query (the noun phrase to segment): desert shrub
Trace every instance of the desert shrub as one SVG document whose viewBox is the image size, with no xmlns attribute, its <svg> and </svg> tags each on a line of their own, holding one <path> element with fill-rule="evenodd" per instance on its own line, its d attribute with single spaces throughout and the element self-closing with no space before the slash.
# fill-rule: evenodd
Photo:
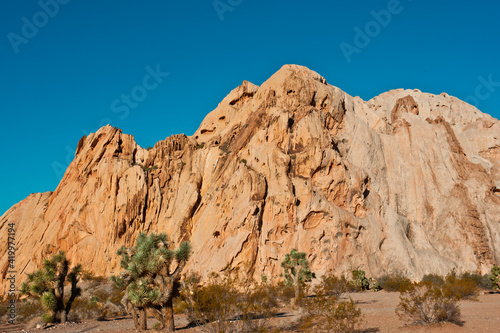
<svg viewBox="0 0 500 333">
<path fill-rule="evenodd" d="M 188 305 L 186 301 L 181 297 L 175 297 L 173 301 L 173 309 L 175 314 L 181 314 L 186 312 L 188 308 Z"/>
<path fill-rule="evenodd" d="M 87 287 L 80 297 L 74 301 L 72 313 L 69 318 L 72 321 L 79 321 L 87 319 L 95 319 L 115 316 L 125 314 L 126 312 L 120 302 L 123 297 L 123 290 L 118 288 L 108 281 L 104 281 L 102 284 L 92 280 L 90 283 L 86 281 Z"/>
<path fill-rule="evenodd" d="M 444 279 L 443 290 L 447 296 L 453 297 L 459 300 L 463 299 L 476 300 L 479 291 L 477 283 L 471 278 L 467 276 L 459 276 L 454 269 Z"/>
<path fill-rule="evenodd" d="M 349 301 L 337 301 L 335 297 L 332 296 L 327 298 L 311 298 L 306 300 L 302 300 L 303 306 L 306 310 L 306 315 L 300 319 L 299 328 L 307 332 L 356 332 L 356 328 L 362 323 L 362 314 L 360 309 L 356 305 L 354 301 L 350 298 Z"/>
<path fill-rule="evenodd" d="M 410 321 L 419 324 L 426 324 L 442 322 L 449 322 L 459 324 L 461 316 L 458 304 L 458 300 L 454 295 L 450 295 L 445 288 L 445 284 L 441 285 L 430 282 L 421 282 L 417 283 L 413 283 L 408 290 L 402 292 L 400 296 L 400 302 L 396 309 L 396 313 L 401 320 Z"/>
<path fill-rule="evenodd" d="M 304 309 L 306 314 L 301 317 L 299 326 L 302 330 L 314 332 L 355 332 L 356 327 L 362 322 L 362 317 L 361 310 L 357 308 L 353 300 L 349 297 L 349 301 L 339 301 L 339 296 L 346 291 L 347 283 L 347 279 L 337 278 L 331 274 L 327 276 L 323 276 L 322 281 L 315 289 L 316 293 L 315 297 L 311 297 L 303 298 L 300 302 L 300 306 Z"/>
<path fill-rule="evenodd" d="M 185 279 L 180 298 L 176 303 L 181 304 L 190 321 L 196 325 L 204 332 L 210 333 L 229 332 L 266 332 L 269 318 L 276 314 L 278 306 L 279 288 L 266 282 L 257 283 L 252 281 L 241 281 L 237 276 L 212 274 L 208 282 L 202 286 L 200 275 L 191 275 Z M 242 288 L 244 282 L 246 288 Z"/>
<path fill-rule="evenodd" d="M 480 283 L 478 284 L 479 288 L 487 290 L 492 290 L 494 287 L 492 282 L 490 279 L 490 274 L 483 274 L 485 275 L 481 276 Z"/>
<path fill-rule="evenodd" d="M 353 300 L 349 297 L 349 301 L 339 301 L 340 297 L 349 290 L 353 286 L 352 282 L 347 280 L 344 276 L 338 277 L 331 272 L 322 276 L 321 281 L 315 288 L 315 296 L 301 299 L 299 304 L 306 314 L 300 318 L 300 328 L 306 331 L 335 332 L 354 332 L 356 328 L 362 321 L 361 309 L 357 308 Z M 364 276 L 362 273 L 357 276 Z"/>
<path fill-rule="evenodd" d="M 102 276 L 97 276 L 92 272 L 87 270 L 82 272 L 81 280 L 83 281 L 90 282 L 93 284 L 91 285 L 95 285 L 107 282 L 109 280 L 108 279 Z"/>
<path fill-rule="evenodd" d="M 339 277 L 335 275 L 331 271 L 322 276 L 320 284 L 315 287 L 316 294 L 323 293 L 328 296 L 334 296 L 338 298 L 349 290 L 349 281 L 343 276 Z"/>
<path fill-rule="evenodd" d="M 423 276 L 422 281 L 428 283 L 430 283 L 436 285 L 443 285 L 445 282 L 444 278 L 441 276 L 437 274 L 431 273 L 432 274 L 427 274 Z"/>
<path fill-rule="evenodd" d="M 452 296 L 456 297 L 458 300 L 463 299 L 474 299 L 478 294 L 479 288 L 487 289 L 491 289 L 491 285 L 484 276 L 482 276 L 476 273 L 466 272 L 459 275 L 453 270 L 444 277 L 434 274 L 425 275 L 421 281 L 426 282 L 436 285 L 443 285 L 446 292 Z"/>
<path fill-rule="evenodd" d="M 287 284 L 283 281 L 279 281 L 274 287 L 276 289 L 279 301 L 284 304 L 281 305 L 283 305 L 290 304 L 294 298 L 295 296 L 295 290 L 293 286 L 289 284 Z M 301 289 L 301 294 L 299 295 L 299 299 L 303 297 L 303 289 Z"/>
<path fill-rule="evenodd" d="M 472 280 L 476 284 L 478 288 L 487 290 L 491 290 L 493 287 L 490 279 L 489 278 L 489 274 L 481 275 L 476 273 L 466 272 L 461 275 L 462 280 L 463 279 L 468 279 Z"/>
<path fill-rule="evenodd" d="M 412 284 L 410 279 L 400 274 L 395 275 L 384 275 L 378 279 L 379 283 L 381 289 L 391 292 L 402 292 L 409 289 Z"/>
<path fill-rule="evenodd" d="M 491 270 L 491 273 L 490 278 L 491 282 L 495 289 L 500 290 L 500 267 L 496 265 L 495 264 Z"/>
<path fill-rule="evenodd" d="M 41 317 L 44 312 L 40 305 L 38 301 L 28 298 L 20 300 L 19 298 L 16 302 L 16 321 L 20 323 L 25 323 L 36 317 Z"/>
<path fill-rule="evenodd" d="M 106 316 L 103 309 L 95 304 L 98 302 L 93 302 L 92 299 L 84 298 L 79 297 L 75 300 L 73 304 L 73 310 L 68 319 L 68 320 L 73 322 L 88 319 L 93 319 Z"/>
</svg>

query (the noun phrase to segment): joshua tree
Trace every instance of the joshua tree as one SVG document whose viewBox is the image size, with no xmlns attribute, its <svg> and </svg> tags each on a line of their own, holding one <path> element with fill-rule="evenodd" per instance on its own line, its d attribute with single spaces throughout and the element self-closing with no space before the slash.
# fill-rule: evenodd
<svg viewBox="0 0 500 333">
<path fill-rule="evenodd" d="M 123 247 L 118 250 L 117 254 L 121 256 L 121 266 L 125 271 L 118 276 L 114 276 L 110 279 L 119 287 L 127 288 L 122 302 L 132 315 L 136 329 L 145 330 L 147 326 L 146 310 L 150 309 L 155 318 L 159 320 L 161 328 L 170 331 L 174 331 L 173 298 L 178 295 L 180 275 L 191 254 L 191 245 L 187 242 L 183 242 L 177 250 L 170 249 L 171 244 L 166 234 L 150 234 L 140 233 L 133 248 L 127 248 Z"/>
<path fill-rule="evenodd" d="M 51 259 L 45 259 L 41 268 L 33 273 L 27 275 L 28 280 L 21 285 L 21 294 L 32 296 L 40 299 L 42 307 L 46 312 L 43 317 L 46 322 L 55 322 L 60 313 L 60 319 L 61 323 L 65 323 L 72 304 L 75 298 L 80 295 L 81 289 L 76 287 L 81 275 L 81 265 L 78 265 L 69 270 L 70 263 L 66 258 L 65 251 L 61 251 L 53 255 Z M 69 300 L 64 305 L 64 287 L 66 280 L 71 284 L 71 292 Z"/>
<path fill-rule="evenodd" d="M 292 249 L 289 254 L 286 254 L 284 259 L 281 265 L 285 272 L 283 275 L 285 279 L 285 283 L 289 285 L 293 285 L 295 292 L 295 296 L 292 304 L 296 304 L 299 298 L 302 285 L 306 282 L 310 282 L 314 277 L 315 279 L 315 274 L 308 269 L 309 263 L 306 259 L 306 252 L 299 252 L 295 249 Z"/>
</svg>

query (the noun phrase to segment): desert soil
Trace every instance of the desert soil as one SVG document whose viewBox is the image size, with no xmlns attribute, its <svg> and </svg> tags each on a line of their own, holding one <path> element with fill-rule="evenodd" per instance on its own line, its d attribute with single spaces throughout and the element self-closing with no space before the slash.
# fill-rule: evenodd
<svg viewBox="0 0 500 333">
<path fill-rule="evenodd" d="M 391 293 L 382 291 L 374 293 L 353 293 L 349 295 L 361 309 L 364 317 L 364 322 L 359 332 L 457 332 L 500 332 L 500 293 L 479 295 L 479 301 L 461 301 L 460 306 L 462 314 L 463 326 L 446 323 L 429 326 L 419 326 L 407 325 L 397 317 L 394 311 L 399 301 L 399 293 Z M 0 325 L 0 332 L 34 332 L 47 331 L 60 333 L 65 332 L 71 333 L 84 332 L 135 332 L 132 319 L 128 317 L 120 317 L 102 321 L 91 320 L 78 323 L 68 323 L 64 325 L 58 325 L 42 329 L 28 329 L 21 325 Z M 278 327 L 291 327 L 299 319 L 300 315 L 297 311 L 289 310 L 274 319 L 273 324 Z M 187 318 L 183 315 L 176 315 L 175 321 L 177 330 L 186 333 L 201 332 L 196 328 L 189 328 Z M 148 323 L 149 328 L 153 326 L 156 320 L 150 319 Z M 281 330 L 287 333 L 291 331 Z"/>
</svg>

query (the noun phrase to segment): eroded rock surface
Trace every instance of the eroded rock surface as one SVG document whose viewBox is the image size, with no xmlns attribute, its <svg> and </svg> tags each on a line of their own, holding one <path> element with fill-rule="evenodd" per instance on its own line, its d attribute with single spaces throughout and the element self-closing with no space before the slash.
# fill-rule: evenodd
<svg viewBox="0 0 500 333">
<path fill-rule="evenodd" d="M 98 275 L 108 276 L 120 270 L 116 251 L 121 245 L 131 246 L 140 231 L 168 233 L 175 242 L 191 240 L 195 254 L 186 269 L 205 274 L 223 269 L 229 264 L 256 276 L 278 277 L 283 255 L 294 248 L 308 253 L 312 269 L 320 275 L 330 269 L 340 273 L 359 268 L 374 276 L 399 272 L 416 279 L 430 272 L 445 274 L 453 268 L 485 272 L 500 261 L 500 122 L 472 106 L 444 93 L 437 96 L 414 90 L 393 90 L 367 101 L 352 97 L 328 83 L 318 74 L 302 66 L 286 65 L 259 87 L 246 81 L 232 92 L 207 116 L 193 136 L 175 135 L 159 142 L 150 151 L 139 147 L 131 136 L 109 126 L 80 140 L 76 155 L 54 193 L 34 194 L 14 206 L 0 218 L 0 252 L 6 253 L 7 223 L 16 223 L 18 245 L 16 263 L 18 276 L 34 270 L 43 258 L 61 249 L 66 251 L 70 259 Z M 0 285 L 4 287 L 8 263 L 5 254 L 0 259 L 1 278 Z"/>
</svg>

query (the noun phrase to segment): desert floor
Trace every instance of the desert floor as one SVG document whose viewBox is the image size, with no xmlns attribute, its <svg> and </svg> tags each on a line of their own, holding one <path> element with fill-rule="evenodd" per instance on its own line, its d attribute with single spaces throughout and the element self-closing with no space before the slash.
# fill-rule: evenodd
<svg viewBox="0 0 500 333">
<path fill-rule="evenodd" d="M 399 293 L 392 293 L 382 291 L 374 293 L 369 292 L 349 294 L 361 309 L 364 316 L 364 323 L 360 328 L 360 332 L 479 332 L 500 332 L 500 293 L 479 295 L 479 301 L 461 301 L 460 306 L 462 314 L 463 325 L 459 326 L 452 324 L 441 324 L 429 326 L 415 326 L 407 325 L 396 316 L 395 309 L 399 301 Z M 100 321 L 92 320 L 79 323 L 70 323 L 48 327 L 44 329 L 27 329 L 22 325 L 0 325 L 0 332 L 37 332 L 42 331 L 75 333 L 80 332 L 135 332 L 132 319 L 128 316 Z M 300 317 L 299 311 L 286 310 L 273 320 L 272 325 L 276 327 L 291 327 Z M 187 320 L 184 315 L 175 315 L 176 330 L 187 333 L 202 332 L 197 328 L 189 328 Z M 150 319 L 148 323 L 150 328 L 155 323 L 155 319 Z M 292 330 L 283 328 L 282 332 L 295 332 Z"/>
</svg>

